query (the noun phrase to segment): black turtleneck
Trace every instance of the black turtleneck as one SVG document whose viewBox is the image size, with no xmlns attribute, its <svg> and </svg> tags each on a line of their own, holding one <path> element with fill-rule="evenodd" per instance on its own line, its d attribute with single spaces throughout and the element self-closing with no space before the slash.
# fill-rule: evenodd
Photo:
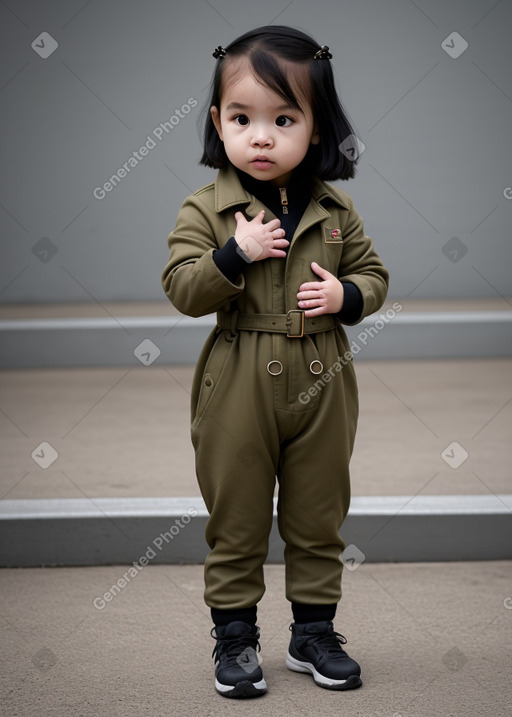
<svg viewBox="0 0 512 717">
<path fill-rule="evenodd" d="M 283 194 L 281 188 L 269 181 L 263 181 L 255 179 L 248 174 L 237 169 L 237 174 L 244 189 L 254 196 L 280 220 L 281 226 L 285 231 L 285 238 L 290 242 L 311 198 L 311 174 L 306 169 L 299 165 L 293 172 L 290 182 L 286 186 Z M 247 265 L 247 261 L 242 256 L 237 243 L 233 235 L 221 249 L 214 251 L 213 258 L 216 266 L 234 284 Z M 355 323 L 360 316 L 363 308 L 363 298 L 358 288 L 352 282 L 342 282 L 344 289 L 344 301 L 342 310 L 338 313 L 338 318 L 345 323 Z"/>
<path fill-rule="evenodd" d="M 290 243 L 311 198 L 311 174 L 305 171 L 299 166 L 294 171 L 290 180 L 286 186 L 282 188 L 270 181 L 257 180 L 244 172 L 237 170 L 238 176 L 244 189 L 261 201 L 264 206 L 268 207 L 281 223 L 281 228 L 285 230 L 285 237 Z M 286 192 L 282 195 L 281 188 Z M 287 203 L 283 205 L 283 199 Z"/>
</svg>

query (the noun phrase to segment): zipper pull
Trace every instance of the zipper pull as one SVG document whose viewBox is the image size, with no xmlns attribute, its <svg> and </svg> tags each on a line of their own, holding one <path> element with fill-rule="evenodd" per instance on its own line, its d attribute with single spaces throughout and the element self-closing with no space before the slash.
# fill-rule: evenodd
<svg viewBox="0 0 512 717">
<path fill-rule="evenodd" d="M 288 201 L 287 197 L 286 188 L 282 187 L 284 188 L 279 188 L 281 200 L 283 214 L 288 214 Z"/>
</svg>

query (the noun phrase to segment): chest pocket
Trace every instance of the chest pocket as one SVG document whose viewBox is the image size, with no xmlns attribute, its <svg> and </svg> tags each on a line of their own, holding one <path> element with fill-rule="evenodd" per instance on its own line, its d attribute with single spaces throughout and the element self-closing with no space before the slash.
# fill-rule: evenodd
<svg viewBox="0 0 512 717">
<path fill-rule="evenodd" d="M 324 242 L 327 244 L 343 244 L 343 238 L 341 229 L 338 227 L 323 226 L 324 238 Z"/>
<path fill-rule="evenodd" d="M 322 251 L 324 263 L 324 267 L 333 274 L 337 276 L 341 260 L 344 244 L 342 231 L 339 225 L 331 224 L 333 225 L 324 225 L 322 229 L 323 234 L 322 239 Z"/>
</svg>

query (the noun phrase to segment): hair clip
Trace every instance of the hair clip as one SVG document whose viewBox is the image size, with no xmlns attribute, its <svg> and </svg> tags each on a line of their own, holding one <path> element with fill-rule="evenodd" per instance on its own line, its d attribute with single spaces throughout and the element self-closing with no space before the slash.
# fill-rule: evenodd
<svg viewBox="0 0 512 717">
<path fill-rule="evenodd" d="M 322 59 L 332 59 L 332 54 L 329 53 L 329 47 L 324 45 L 315 53 L 314 58 L 315 60 Z"/>
<path fill-rule="evenodd" d="M 222 58 L 226 57 L 226 51 L 222 46 L 218 46 L 214 51 L 212 54 L 215 59 Z"/>
</svg>

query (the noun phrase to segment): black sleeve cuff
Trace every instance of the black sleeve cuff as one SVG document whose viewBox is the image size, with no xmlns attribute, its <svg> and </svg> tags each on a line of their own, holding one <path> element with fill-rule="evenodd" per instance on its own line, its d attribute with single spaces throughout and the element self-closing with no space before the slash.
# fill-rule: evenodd
<svg viewBox="0 0 512 717">
<path fill-rule="evenodd" d="M 235 283 L 249 261 L 243 258 L 243 255 L 233 235 L 222 248 L 213 252 L 213 259 L 216 265 L 229 281 Z"/>
<path fill-rule="evenodd" d="M 364 305 L 364 301 L 361 293 L 357 286 L 350 282 L 341 282 L 344 290 L 344 296 L 343 307 L 336 317 L 342 322 L 348 324 L 353 324 L 358 321 L 362 313 Z"/>
</svg>

